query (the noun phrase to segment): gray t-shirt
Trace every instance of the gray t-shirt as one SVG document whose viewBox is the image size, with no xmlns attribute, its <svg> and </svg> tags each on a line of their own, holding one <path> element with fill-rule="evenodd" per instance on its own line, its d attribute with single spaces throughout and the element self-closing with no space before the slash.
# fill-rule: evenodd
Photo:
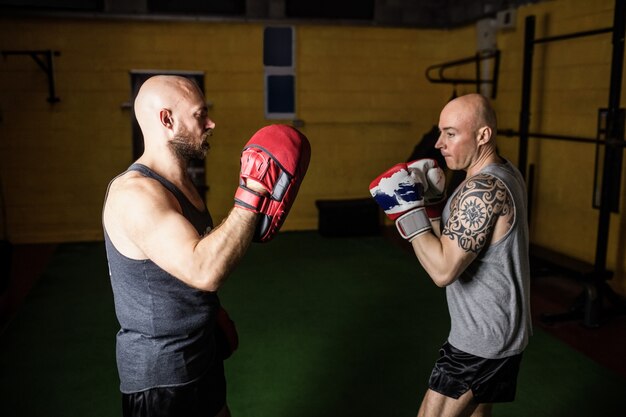
<svg viewBox="0 0 626 417">
<path fill-rule="evenodd" d="M 519 171 L 508 161 L 503 164 L 492 164 L 482 169 L 481 174 L 488 174 L 501 180 L 508 190 L 514 204 L 514 220 L 511 228 L 503 238 L 483 249 L 469 267 L 450 285 L 446 287 L 446 294 L 451 321 L 451 328 L 448 340 L 451 345 L 465 352 L 484 358 L 494 359 L 507 357 L 521 353 L 527 345 L 532 329 L 530 310 L 530 272 L 528 246 L 529 240 L 525 183 Z M 448 201 L 442 215 L 442 225 L 450 218 L 450 202 L 463 186 L 462 184 Z"/>
</svg>

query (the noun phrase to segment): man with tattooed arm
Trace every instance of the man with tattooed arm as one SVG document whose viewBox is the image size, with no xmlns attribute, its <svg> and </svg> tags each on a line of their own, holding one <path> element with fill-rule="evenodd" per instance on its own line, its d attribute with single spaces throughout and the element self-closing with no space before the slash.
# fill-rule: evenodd
<svg viewBox="0 0 626 417">
<path fill-rule="evenodd" d="M 435 147 L 439 149 L 450 169 L 466 171 L 466 178 L 444 202 L 445 176 L 433 160 L 421 160 L 395 166 L 378 177 L 369 187 L 372 195 L 394 221 L 401 235 L 410 241 L 417 258 L 436 285 L 446 288 L 446 295 L 451 321 L 451 330 L 432 371 L 428 389 L 419 408 L 418 417 L 491 416 L 493 403 L 513 401 L 522 354 L 532 333 L 529 300 L 529 273 L 527 206 L 524 180 L 515 166 L 496 153 L 496 116 L 487 99 L 480 94 L 468 94 L 450 101 L 441 112 L 439 122 L 440 135 Z"/>
</svg>

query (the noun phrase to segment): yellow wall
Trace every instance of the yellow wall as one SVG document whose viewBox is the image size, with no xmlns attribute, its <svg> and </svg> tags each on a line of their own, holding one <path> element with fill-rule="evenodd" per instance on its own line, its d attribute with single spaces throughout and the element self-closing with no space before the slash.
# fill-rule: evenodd
<svg viewBox="0 0 626 417">
<path fill-rule="evenodd" d="M 107 182 L 132 162 L 131 112 L 121 106 L 130 99 L 129 70 L 176 70 L 204 72 L 207 97 L 213 104 L 211 115 L 217 125 L 207 161 L 208 205 L 218 222 L 232 206 L 241 148 L 258 128 L 273 121 L 264 120 L 263 25 L 207 22 L 136 22 L 117 20 L 39 19 L 0 20 L 0 50 L 51 49 L 62 52 L 55 60 L 56 87 L 62 102 L 51 105 L 46 102 L 47 92 L 46 76 L 28 56 L 9 56 L 0 64 L 2 179 L 7 201 L 8 237 L 13 243 L 101 239 L 100 210 Z M 452 37 L 447 32 L 297 25 L 296 30 L 297 117 L 306 123 L 302 130 L 310 139 L 314 153 L 308 174 L 284 229 L 316 229 L 317 221 L 316 198 L 368 197 L 368 183 L 383 168 L 408 156 L 417 140 L 436 118 L 437 109 L 450 93 L 428 84 L 422 75 L 426 65 L 447 55 L 441 45 Z"/>
<path fill-rule="evenodd" d="M 175 70 L 204 72 L 207 97 L 213 104 L 211 115 L 217 126 L 207 161 L 208 205 L 217 222 L 229 211 L 237 181 L 240 148 L 259 127 L 275 121 L 265 121 L 263 104 L 262 23 L 173 22 L 95 19 L 87 21 L 64 18 L 0 18 L 0 50 L 51 49 L 62 52 L 55 60 L 55 75 L 60 104 L 47 104 L 46 76 L 29 57 L 10 56 L 0 61 L 0 172 L 6 205 L 7 227 L 4 234 L 14 243 L 101 240 L 100 211 L 107 182 L 132 162 L 131 113 L 121 105 L 131 99 L 129 70 Z M 429 83 L 424 76 L 425 69 L 433 64 L 469 56 L 476 52 L 476 34 L 473 26 L 449 30 L 429 30 L 296 24 L 297 118 L 305 121 L 302 130 L 312 142 L 313 153 L 309 171 L 284 229 L 316 229 L 318 216 L 314 200 L 367 197 L 369 181 L 393 163 L 406 159 L 419 139 L 437 122 L 439 111 L 453 92 L 451 86 Z M 598 214 L 591 206 L 595 149 L 593 145 L 530 139 L 529 162 L 536 165 L 531 231 L 532 241 L 593 263 Z M 537 46 L 535 54 L 531 131 L 595 137 L 597 109 L 607 105 L 611 50 L 609 34 Z M 524 17 L 533 13 L 537 20 L 537 37 L 612 26 L 613 1 L 556 0 L 518 8 L 516 29 L 497 32 L 497 45 L 502 52 L 497 97 L 494 101 L 501 127 L 518 130 L 523 56 Z M 611 217 L 608 266 L 617 272 L 616 287 L 626 294 L 626 216 L 619 214 Z M 517 162 L 518 138 L 498 137 L 499 147 L 505 156 Z M 458 94 L 475 91 L 473 86 L 458 86 Z M 457 75 L 473 76 L 471 66 Z M 625 170 L 621 172 L 623 190 L 626 179 Z"/>
<path fill-rule="evenodd" d="M 594 144 L 535 139 L 530 138 L 527 163 L 535 165 L 535 182 L 532 196 L 533 204 L 531 216 L 531 238 L 533 242 L 591 263 L 595 261 L 598 220 L 598 210 L 592 208 L 592 199 L 596 148 Z M 535 45 L 530 131 L 592 138 L 596 137 L 598 108 L 607 108 L 611 66 L 612 36 L 608 33 L 587 37 Z M 498 45 L 503 51 L 501 85 L 495 105 L 501 127 L 518 128 L 521 97 L 521 68 L 523 61 L 523 30 L 525 16 L 536 15 L 536 38 L 612 27 L 614 0 L 589 2 L 582 0 L 561 0 L 532 5 L 518 10 L 517 29 L 513 32 L 501 32 L 498 37 Z M 608 268 L 616 272 L 616 278 L 611 282 L 618 291 L 626 294 L 626 203 L 624 199 L 626 183 L 626 168 L 616 174 L 621 177 L 621 213 L 612 215 L 609 235 Z M 499 137 L 499 145 L 506 154 L 517 155 L 518 138 Z M 626 106 L 622 88 L 622 108 Z"/>
</svg>

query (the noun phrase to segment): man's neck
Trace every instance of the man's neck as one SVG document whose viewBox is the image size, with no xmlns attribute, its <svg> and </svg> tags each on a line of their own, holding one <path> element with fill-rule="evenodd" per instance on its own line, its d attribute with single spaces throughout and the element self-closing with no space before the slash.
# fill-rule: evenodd
<svg viewBox="0 0 626 417">
<path fill-rule="evenodd" d="M 467 170 L 467 177 L 473 176 L 480 172 L 482 169 L 491 164 L 498 163 L 504 163 L 503 159 L 499 157 L 495 149 L 495 148 L 484 149 L 486 150 L 477 159 Z"/>
<path fill-rule="evenodd" d="M 183 184 L 188 177 L 187 168 L 187 161 L 182 160 L 174 155 L 168 148 L 167 150 L 160 150 L 157 157 L 154 152 L 147 150 L 136 162 L 147 166 L 158 174 L 174 183 Z"/>
</svg>

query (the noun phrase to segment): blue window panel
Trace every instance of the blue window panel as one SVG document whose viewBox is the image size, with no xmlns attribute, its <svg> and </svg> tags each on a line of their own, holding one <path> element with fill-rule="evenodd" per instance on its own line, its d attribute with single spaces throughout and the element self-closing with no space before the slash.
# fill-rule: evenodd
<svg viewBox="0 0 626 417">
<path fill-rule="evenodd" d="M 288 67 L 293 65 L 293 46 L 292 27 L 267 27 L 264 31 L 264 54 L 263 61 L 265 66 L 286 66 Z"/>
<path fill-rule="evenodd" d="M 295 112 L 295 77 L 292 75 L 267 75 L 267 113 L 284 113 L 289 114 Z"/>
</svg>

